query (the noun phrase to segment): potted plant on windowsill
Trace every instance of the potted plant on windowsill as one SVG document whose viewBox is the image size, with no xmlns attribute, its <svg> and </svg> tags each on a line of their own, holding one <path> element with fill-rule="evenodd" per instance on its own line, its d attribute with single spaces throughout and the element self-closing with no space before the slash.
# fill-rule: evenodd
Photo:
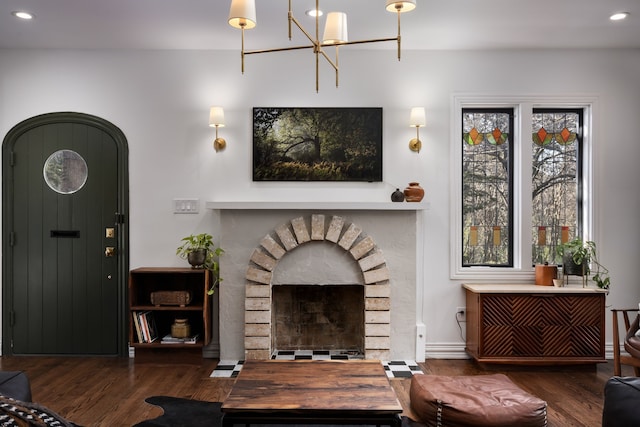
<svg viewBox="0 0 640 427">
<path fill-rule="evenodd" d="M 213 236 L 207 233 L 202 233 L 196 235 L 192 234 L 181 239 L 182 244 L 176 250 L 176 255 L 188 261 L 193 268 L 200 268 L 210 270 L 213 276 L 212 280 L 213 282 L 208 292 L 209 296 L 215 292 L 215 288 L 222 279 L 219 278 L 219 264 L 217 258 L 225 251 L 219 247 L 216 247 L 213 241 Z"/>
<path fill-rule="evenodd" d="M 592 279 L 600 289 L 609 289 L 610 283 L 609 271 L 605 266 L 600 263 L 598 256 L 595 242 L 591 241 L 583 241 L 579 237 L 556 247 L 556 254 L 563 260 L 563 273 L 571 275 L 586 276 L 587 280 Z"/>
</svg>

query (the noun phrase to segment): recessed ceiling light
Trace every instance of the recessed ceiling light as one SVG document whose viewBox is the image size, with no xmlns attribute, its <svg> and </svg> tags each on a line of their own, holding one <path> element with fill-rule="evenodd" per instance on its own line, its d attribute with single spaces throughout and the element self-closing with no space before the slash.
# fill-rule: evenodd
<svg viewBox="0 0 640 427">
<path fill-rule="evenodd" d="M 610 20 L 615 21 L 622 20 L 626 19 L 629 15 L 629 13 L 627 12 L 621 12 L 613 14 L 610 16 Z"/>
<path fill-rule="evenodd" d="M 312 9 L 313 10 L 308 10 L 304 13 L 307 15 L 311 17 L 322 16 L 323 14 L 322 10 Z"/>
<path fill-rule="evenodd" d="M 31 13 L 23 11 L 14 11 L 13 10 L 12 15 L 20 19 L 26 20 L 30 20 L 34 18 L 34 15 Z"/>
</svg>

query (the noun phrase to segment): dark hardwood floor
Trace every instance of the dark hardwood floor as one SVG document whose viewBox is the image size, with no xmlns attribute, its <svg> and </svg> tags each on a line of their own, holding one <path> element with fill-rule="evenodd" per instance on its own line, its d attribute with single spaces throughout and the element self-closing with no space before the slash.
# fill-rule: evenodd
<svg viewBox="0 0 640 427">
<path fill-rule="evenodd" d="M 160 415 L 162 410 L 144 402 L 144 398 L 155 395 L 166 395 L 210 401 L 223 401 L 235 380 L 229 379 L 218 379 L 208 377 L 218 362 L 214 359 L 204 359 L 200 365 L 141 363 L 134 363 L 132 359 L 114 358 L 30 357 L 5 357 L 0 357 L 0 370 L 24 370 L 30 379 L 34 400 L 76 423 L 85 426 L 128 426 Z M 470 360 L 428 360 L 421 366 L 426 374 L 443 375 L 473 375 L 503 372 L 523 389 L 548 402 L 549 427 L 572 426 L 596 427 L 601 425 L 604 383 L 613 375 L 613 367 L 611 362 L 592 367 L 547 367 L 497 366 L 484 369 Z M 393 379 L 392 384 L 405 410 L 405 415 L 412 416 L 409 404 L 409 379 Z M 623 367 L 623 375 L 634 375 L 631 368 Z"/>
</svg>

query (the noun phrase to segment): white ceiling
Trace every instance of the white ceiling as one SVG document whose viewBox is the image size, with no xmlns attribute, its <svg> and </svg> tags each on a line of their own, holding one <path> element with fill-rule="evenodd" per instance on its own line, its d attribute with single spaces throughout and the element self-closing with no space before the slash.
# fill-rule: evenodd
<svg viewBox="0 0 640 427">
<path fill-rule="evenodd" d="M 417 0 L 417 9 L 402 15 L 402 49 L 494 49 L 517 48 L 640 48 L 640 0 Z M 0 48 L 75 48 L 98 49 L 240 49 L 240 32 L 226 23 L 231 0 L 1 0 L 0 5 Z M 320 0 L 320 8 L 326 11 L 339 10 L 348 13 L 349 40 L 391 37 L 396 36 L 396 16 L 384 10 L 385 0 Z M 294 41 L 287 41 L 287 0 L 256 0 L 258 26 L 246 32 L 246 49 L 257 49 L 307 43 L 294 27 Z M 314 20 L 303 13 L 315 5 L 315 0 L 292 0 L 294 15 L 309 32 L 314 33 Z M 10 14 L 16 10 L 26 10 L 37 15 L 33 21 L 20 21 Z M 612 22 L 607 17 L 616 11 L 627 11 L 631 14 L 624 22 Z M 363 48 L 395 49 L 395 42 L 359 45 Z"/>
</svg>

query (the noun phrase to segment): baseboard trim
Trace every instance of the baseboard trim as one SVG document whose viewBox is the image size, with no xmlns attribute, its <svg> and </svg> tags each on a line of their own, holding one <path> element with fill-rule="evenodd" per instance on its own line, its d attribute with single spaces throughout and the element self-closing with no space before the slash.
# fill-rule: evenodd
<svg viewBox="0 0 640 427">
<path fill-rule="evenodd" d="M 471 357 L 465 352 L 465 343 L 427 343 L 425 347 L 425 355 L 427 359 L 468 359 Z"/>
<path fill-rule="evenodd" d="M 465 344 L 457 343 L 427 343 L 425 346 L 425 359 L 469 359 L 470 357 L 465 350 Z M 219 346 L 210 346 L 203 349 L 203 358 L 219 358 L 220 354 L 220 350 Z M 613 344 L 607 343 L 605 346 L 605 359 L 609 360 L 613 360 Z M 128 351 L 130 359 L 131 358 L 135 357 L 135 349 L 129 345 Z M 621 354 L 627 355 L 623 348 Z"/>
<path fill-rule="evenodd" d="M 470 359 L 470 356 L 465 352 L 465 343 L 427 343 L 425 346 L 425 355 L 427 359 Z M 605 343 L 605 360 L 613 360 L 613 343 Z M 627 355 L 623 347 L 620 354 Z"/>
</svg>

